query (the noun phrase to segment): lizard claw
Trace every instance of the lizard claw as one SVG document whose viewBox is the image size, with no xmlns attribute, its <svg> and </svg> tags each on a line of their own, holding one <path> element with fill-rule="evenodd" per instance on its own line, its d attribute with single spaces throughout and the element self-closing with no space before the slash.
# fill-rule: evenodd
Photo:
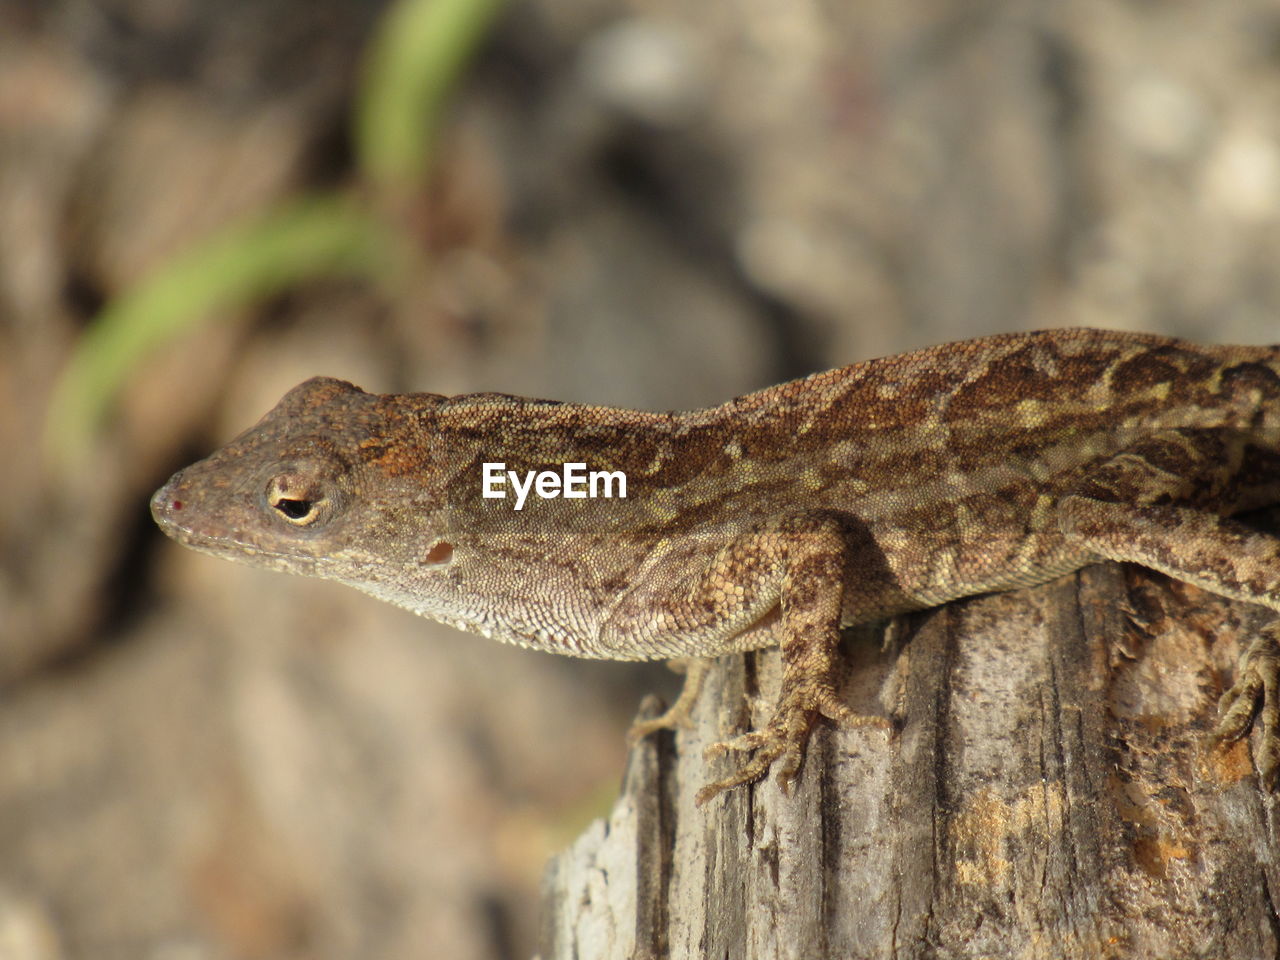
<svg viewBox="0 0 1280 960">
<path fill-rule="evenodd" d="M 1256 716 L 1261 720 L 1261 740 L 1254 758 L 1265 789 L 1273 790 L 1280 775 L 1280 641 L 1276 638 L 1280 630 L 1280 624 L 1272 623 L 1256 638 L 1241 658 L 1236 683 L 1224 693 L 1219 702 L 1220 720 L 1214 735 L 1220 743 L 1239 740 L 1247 734 Z"/>
<path fill-rule="evenodd" d="M 663 730 L 687 729 L 692 727 L 692 709 L 702 689 L 714 661 L 706 658 L 677 658 L 668 664 L 673 670 L 686 673 L 682 691 L 674 704 L 659 716 L 646 720 L 638 720 L 631 725 L 626 736 L 628 746 L 634 746 L 650 734 Z"/>
<path fill-rule="evenodd" d="M 695 803 L 699 806 L 723 791 L 761 779 L 775 762 L 779 762 L 776 778 L 781 789 L 787 793 L 797 778 L 814 724 L 819 716 L 825 717 L 841 727 L 877 726 L 892 729 L 893 725 L 887 718 L 857 714 L 841 702 L 833 686 L 823 683 L 797 688 L 784 695 L 774 715 L 764 727 L 708 746 L 703 755 L 710 758 L 733 752 L 754 752 L 754 756 L 731 775 L 706 785 L 696 794 Z"/>
<path fill-rule="evenodd" d="M 651 734 L 666 730 L 689 729 L 693 724 L 688 710 L 678 711 L 673 707 L 668 709 L 658 716 L 645 720 L 637 720 L 628 728 L 625 737 L 628 746 L 633 747 Z"/>
<path fill-rule="evenodd" d="M 695 796 L 695 804 L 700 806 L 721 792 L 762 779 L 777 758 L 786 756 L 778 772 L 779 786 L 788 792 L 803 759 L 804 745 L 808 738 L 808 730 L 801 734 L 799 741 L 789 741 L 783 732 L 767 728 L 763 731 L 754 731 L 728 741 L 711 744 L 703 754 L 708 758 L 732 751 L 755 751 L 755 755 L 731 775 L 704 786 Z"/>
</svg>

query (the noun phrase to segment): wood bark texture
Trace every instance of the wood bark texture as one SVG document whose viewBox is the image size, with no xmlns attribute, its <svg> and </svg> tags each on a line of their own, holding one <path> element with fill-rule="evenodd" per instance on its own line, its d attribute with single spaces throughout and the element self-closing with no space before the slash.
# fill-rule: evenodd
<svg viewBox="0 0 1280 960">
<path fill-rule="evenodd" d="M 650 738 L 633 751 L 620 798 L 608 819 L 595 822 L 547 871 L 541 960 L 912 958 L 1276 958 L 1280 949 L 1280 839 L 1276 799 L 1261 792 L 1246 743 L 1217 747 L 1211 740 L 1218 695 L 1231 683 L 1242 642 L 1266 614 L 1140 569 L 1111 564 L 1093 567 L 1041 587 L 965 600 L 896 621 L 888 627 L 857 631 L 846 641 L 851 668 L 846 695 L 856 710 L 895 716 L 900 732 L 818 727 L 796 788 L 786 796 L 772 779 L 695 808 L 692 796 L 728 762 L 701 758 L 704 746 L 767 719 L 779 686 L 778 652 L 726 658 L 714 671 L 695 713 L 695 729 Z"/>
</svg>

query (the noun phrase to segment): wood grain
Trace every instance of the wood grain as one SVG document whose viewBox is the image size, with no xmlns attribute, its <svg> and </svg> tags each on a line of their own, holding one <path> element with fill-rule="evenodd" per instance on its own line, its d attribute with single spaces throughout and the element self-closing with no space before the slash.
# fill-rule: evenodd
<svg viewBox="0 0 1280 960">
<path fill-rule="evenodd" d="M 792 797 L 768 780 L 695 810 L 692 796 L 708 774 L 700 752 L 706 744 L 747 724 L 745 695 L 758 696 L 760 712 L 773 702 L 780 675 L 777 651 L 725 658 L 710 679 L 691 731 L 651 738 L 635 750 L 612 818 L 595 825 L 548 869 L 542 959 L 602 958 L 1089 957 L 1274 957 L 1280 949 L 1280 852 L 1275 799 L 1259 791 L 1245 744 L 1219 748 L 1210 742 L 1217 697 L 1233 679 L 1235 658 L 1263 613 L 1134 567 L 1097 565 L 1038 587 L 960 601 L 896 621 L 897 650 L 874 646 L 884 631 L 866 631 L 845 641 L 854 668 L 844 694 L 855 710 L 890 712 L 903 722 L 896 739 L 875 730 L 819 731 Z"/>
</svg>

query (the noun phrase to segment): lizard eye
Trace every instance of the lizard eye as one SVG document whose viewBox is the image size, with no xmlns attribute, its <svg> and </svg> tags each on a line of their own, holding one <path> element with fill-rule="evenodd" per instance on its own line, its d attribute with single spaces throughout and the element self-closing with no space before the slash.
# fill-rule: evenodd
<svg viewBox="0 0 1280 960">
<path fill-rule="evenodd" d="M 308 478 L 294 474 L 289 474 L 273 478 L 268 485 L 266 493 L 267 502 L 288 522 L 297 526 L 306 526 L 314 522 L 320 517 L 321 509 L 325 502 L 324 493 L 319 484 Z"/>
<path fill-rule="evenodd" d="M 276 508 L 290 520 L 299 521 L 304 520 L 313 510 L 313 505 L 310 501 L 282 498 L 275 504 Z"/>
</svg>

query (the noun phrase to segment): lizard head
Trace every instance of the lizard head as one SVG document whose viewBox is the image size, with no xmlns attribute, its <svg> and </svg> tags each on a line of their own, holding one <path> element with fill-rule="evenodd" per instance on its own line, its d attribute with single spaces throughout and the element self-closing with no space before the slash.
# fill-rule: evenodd
<svg viewBox="0 0 1280 960">
<path fill-rule="evenodd" d="M 312 378 L 289 392 L 259 423 L 205 459 L 177 472 L 150 500 L 153 517 L 166 534 L 186 545 L 221 557 L 295 573 L 358 583 L 376 577 L 376 571 L 401 559 L 427 566 L 448 563 L 449 545 L 439 546 L 443 522 L 441 500 L 429 483 L 431 451 L 427 442 L 437 396 L 420 394 L 412 397 L 376 396 L 333 378 Z"/>
</svg>

